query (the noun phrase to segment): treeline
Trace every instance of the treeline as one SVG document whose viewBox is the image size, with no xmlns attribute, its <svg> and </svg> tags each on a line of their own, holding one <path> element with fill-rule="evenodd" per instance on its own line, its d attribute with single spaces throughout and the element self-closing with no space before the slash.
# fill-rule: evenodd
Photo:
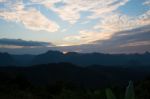
<svg viewBox="0 0 150 99">
<path fill-rule="evenodd" d="M 85 87 L 84 85 L 68 81 L 69 80 L 60 79 L 52 83 L 42 84 L 36 83 L 34 82 L 25 74 L 26 70 L 25 68 L 9 67 L 4 67 L 6 68 L 1 68 L 0 73 L 0 99 L 123 99 L 126 95 L 126 89 L 128 85 L 129 84 L 118 84 L 123 82 L 118 80 L 117 86 L 116 83 L 111 83 L 111 85 L 108 85 L 104 87 L 97 87 L 98 88 L 92 87 Z M 137 80 L 133 80 L 133 86 L 131 83 L 129 87 L 131 87 L 129 91 L 129 98 L 125 98 L 128 99 L 150 99 L 150 76 L 149 78 L 147 74 L 147 77 L 142 79 Z M 43 68 L 43 71 L 52 72 L 52 71 L 57 72 L 58 74 L 58 71 L 53 71 L 56 70 L 60 69 L 59 70 L 60 75 L 61 73 L 65 73 L 60 70 L 64 69 L 65 72 L 69 71 L 74 72 L 75 67 L 70 64 L 65 64 L 61 65 L 63 64 L 53 64 L 36 66 L 30 67 L 27 70 L 30 75 L 29 71 L 33 72 L 37 71 L 40 75 L 42 74 L 38 71 L 42 71 L 42 69 Z M 121 72 L 126 73 L 121 70 L 120 72 L 116 71 L 119 69 L 111 69 L 109 68 L 107 72 L 103 72 L 108 69 L 100 67 L 97 67 L 93 68 L 92 66 L 92 70 L 96 70 L 101 69 L 101 71 L 97 71 L 108 75 L 110 73 L 119 72 L 114 74 L 118 75 L 122 75 Z M 86 74 L 91 74 L 90 69 L 91 71 L 91 67 L 85 70 L 87 71 L 82 71 L 84 75 L 85 76 L 90 77 Z M 33 73 L 32 75 L 41 82 L 43 79 L 42 78 L 38 79 L 39 76 Z M 95 79 L 95 83 L 98 85 L 103 86 L 102 83 L 98 83 L 97 84 Z M 46 79 L 47 78 L 51 78 L 51 76 L 46 73 L 47 75 Z M 81 69 L 77 69 L 77 71 L 81 71 L 83 68 Z M 76 75 L 73 77 L 77 77 L 80 75 Z M 114 75 L 112 79 L 116 79 Z M 61 66 L 61 68 L 58 68 L 58 66 L 57 65 Z M 48 68 L 44 68 L 44 67 L 48 66 Z M 132 95 L 135 94 L 135 97 Z M 58 75 L 54 75 L 52 76 L 56 76 Z M 89 81 L 91 80 L 93 79 L 89 79 Z M 67 74 L 64 75 L 68 75 L 68 72 Z M 127 77 L 130 76 L 129 74 Z M 97 72 L 96 75 L 98 75 Z M 64 68 L 67 67 L 66 69 Z M 94 73 L 93 71 L 91 72 Z M 103 76 L 98 76 L 101 77 Z"/>
<path fill-rule="evenodd" d="M 125 98 L 126 99 L 150 99 L 150 78 L 148 79 L 143 80 L 135 82 L 134 83 L 134 88 L 132 82 L 130 82 L 130 84 L 128 87 L 124 86 L 120 87 L 116 86 L 112 86 L 108 89 L 109 88 L 93 89 L 88 89 L 81 87 L 75 85 L 70 83 L 66 83 L 61 81 L 57 82 L 54 84 L 45 85 L 45 86 L 34 85 L 22 75 L 13 75 L 10 73 L 8 73 L 0 72 L 0 99 L 124 99 L 124 98 L 125 96 L 129 98 Z M 128 95 L 128 96 L 126 95 L 127 93 Z"/>
</svg>

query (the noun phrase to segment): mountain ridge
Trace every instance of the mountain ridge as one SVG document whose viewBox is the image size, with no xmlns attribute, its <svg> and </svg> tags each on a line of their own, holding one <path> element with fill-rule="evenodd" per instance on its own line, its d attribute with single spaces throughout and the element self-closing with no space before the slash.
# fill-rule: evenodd
<svg viewBox="0 0 150 99">
<path fill-rule="evenodd" d="M 17 55 L 5 53 L 0 53 L 0 66 L 15 65 L 27 66 L 34 65 L 42 64 L 55 63 L 66 62 L 81 66 L 84 65 L 84 66 L 93 65 L 100 65 L 113 66 L 117 65 L 117 66 L 121 65 L 125 66 L 125 65 L 129 66 L 127 65 L 145 66 L 150 65 L 150 53 L 148 52 L 146 52 L 142 54 L 134 53 L 136 54 L 112 54 L 94 53 L 83 53 L 69 52 L 65 53 L 58 51 L 49 51 L 47 52 L 42 54 L 36 55 Z"/>
</svg>

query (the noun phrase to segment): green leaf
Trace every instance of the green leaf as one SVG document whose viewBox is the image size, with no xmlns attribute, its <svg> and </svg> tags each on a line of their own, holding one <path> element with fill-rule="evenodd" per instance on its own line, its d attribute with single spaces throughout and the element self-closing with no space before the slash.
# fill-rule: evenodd
<svg viewBox="0 0 150 99">
<path fill-rule="evenodd" d="M 128 87 L 126 88 L 125 99 L 135 99 L 135 96 L 133 83 L 134 82 L 130 81 Z"/>
<path fill-rule="evenodd" d="M 106 95 L 107 99 L 116 99 L 116 98 L 112 91 L 110 90 L 112 89 L 106 89 Z"/>
</svg>

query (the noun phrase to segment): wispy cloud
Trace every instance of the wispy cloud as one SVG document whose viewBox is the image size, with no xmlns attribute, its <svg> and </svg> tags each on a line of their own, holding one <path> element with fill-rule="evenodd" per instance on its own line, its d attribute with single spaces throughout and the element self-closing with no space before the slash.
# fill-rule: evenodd
<svg viewBox="0 0 150 99">
<path fill-rule="evenodd" d="M 121 13 L 112 13 L 104 15 L 103 16 L 100 22 L 101 22 L 101 24 L 97 24 L 94 28 L 96 29 L 100 29 L 102 31 L 116 32 L 117 31 L 129 30 L 131 29 L 138 28 L 138 27 L 150 24 L 150 10 L 147 11 L 141 15 L 140 15 L 136 17 L 129 16 Z"/>
<path fill-rule="evenodd" d="M 0 9 L 0 18 L 2 18 L 8 21 L 20 22 L 27 28 L 33 30 L 38 30 L 36 31 L 43 30 L 50 32 L 54 32 L 58 30 L 59 28 L 59 27 L 54 21 L 50 20 L 46 17 L 39 11 L 34 8 L 31 7 L 31 8 L 26 9 L 22 1 L 20 0 L 16 0 L 16 2 L 10 1 L 11 0 L 6 0 L 2 2 L 6 5 L 5 6 L 3 9 Z"/>
<path fill-rule="evenodd" d="M 9 8 L 15 7 L 19 5 L 23 5 L 25 7 L 29 5 L 31 6 L 34 5 L 42 5 L 55 12 L 59 15 L 62 20 L 67 21 L 72 24 L 77 22 L 81 17 L 81 12 L 87 11 L 92 13 L 93 14 L 88 17 L 91 18 L 98 18 L 103 14 L 105 14 L 114 11 L 121 6 L 125 5 L 129 0 L 29 0 L 28 3 L 23 4 L 23 0 L 16 0 L 11 2 L 10 0 L 1 0 L 2 3 L 8 3 L 5 5 L 9 5 Z M 55 6 L 58 4 L 59 4 L 59 6 Z M 11 3 L 14 2 L 16 3 Z"/>
<path fill-rule="evenodd" d="M 80 18 L 81 16 L 81 12 L 83 11 L 87 11 L 92 13 L 92 15 L 88 17 L 91 18 L 98 18 L 103 14 L 104 14 L 114 11 L 119 7 L 122 6 L 128 2 L 130 0 L 65 0 L 60 2 L 66 4 L 64 5 L 56 8 L 55 6 L 51 7 L 52 6 L 47 6 L 47 3 L 46 6 L 47 7 L 51 9 L 57 13 L 58 13 L 60 17 L 64 20 L 69 22 L 73 24 L 73 23 L 77 22 Z"/>
<path fill-rule="evenodd" d="M 89 30 L 90 29 L 80 31 L 79 34 L 74 35 L 65 37 L 64 40 L 67 41 L 72 41 L 72 45 L 85 44 L 87 44 L 97 40 L 104 41 L 102 40 L 107 40 L 111 39 L 114 35 L 119 34 L 121 31 L 130 30 L 145 26 L 150 24 L 150 10 L 147 11 L 141 15 L 137 16 L 138 17 L 133 17 L 126 15 L 124 15 L 120 13 L 111 13 L 101 16 L 101 18 L 100 23 L 94 26 L 93 29 Z M 126 35 L 127 35 L 131 34 L 127 32 Z"/>
<path fill-rule="evenodd" d="M 87 44 L 91 43 L 98 40 L 106 40 L 110 39 L 113 33 L 105 33 L 107 32 L 103 33 L 101 33 L 94 31 L 96 32 L 87 30 L 81 30 L 83 31 L 79 31 L 81 32 L 77 35 L 68 36 L 64 38 L 64 40 L 70 42 L 70 45 L 74 45 Z"/>
</svg>

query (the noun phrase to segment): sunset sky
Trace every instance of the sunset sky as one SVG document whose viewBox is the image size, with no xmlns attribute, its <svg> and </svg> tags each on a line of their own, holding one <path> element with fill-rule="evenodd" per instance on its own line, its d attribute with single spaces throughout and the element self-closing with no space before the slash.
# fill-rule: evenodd
<svg viewBox="0 0 150 99">
<path fill-rule="evenodd" d="M 49 50 L 74 51 L 81 52 L 93 52 L 116 53 L 130 53 L 150 51 L 150 0 L 0 0 L 0 51 L 5 52 L 16 53 L 20 54 L 25 53 L 31 53 L 35 54 L 43 52 Z"/>
</svg>

